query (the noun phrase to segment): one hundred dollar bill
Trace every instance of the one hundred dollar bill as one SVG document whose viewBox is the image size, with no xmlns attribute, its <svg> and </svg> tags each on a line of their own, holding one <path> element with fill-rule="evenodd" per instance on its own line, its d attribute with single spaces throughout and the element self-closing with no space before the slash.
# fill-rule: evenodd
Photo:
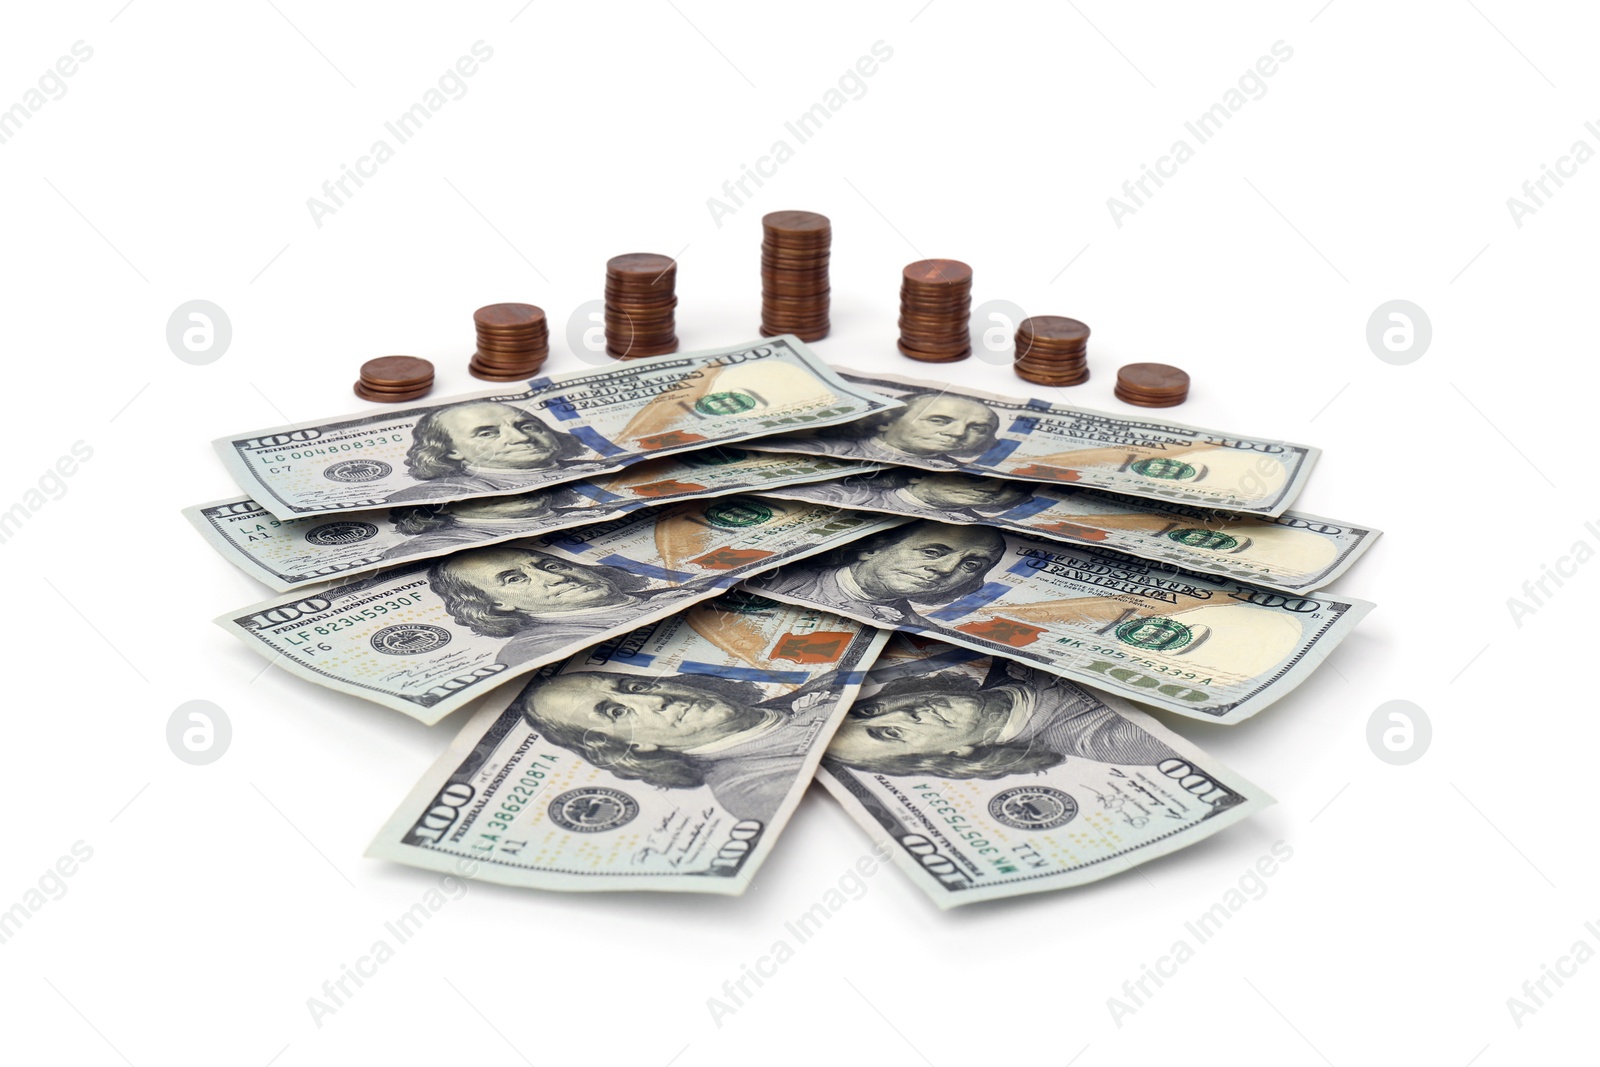
<svg viewBox="0 0 1600 1067">
<path fill-rule="evenodd" d="M 829 747 L 818 778 L 905 872 L 942 908 L 1079 885 L 1136 868 L 1154 858 L 1187 847 L 1273 803 L 1271 796 L 1125 702 L 1009 660 L 898 633 L 883 652 Z"/>
<path fill-rule="evenodd" d="M 612 519 L 647 506 L 760 490 L 829 477 L 872 466 L 818 457 L 757 452 L 724 446 L 643 462 L 613 474 L 513 495 L 280 520 L 250 497 L 239 496 L 185 509 L 184 515 L 225 559 L 273 589 L 285 591 L 450 552 Z"/>
<path fill-rule="evenodd" d="M 780 497 L 956 523 L 983 524 L 1063 541 L 1099 545 L 1200 573 L 1245 581 L 1271 589 L 1297 593 L 1315 590 L 1342 574 L 1382 533 L 1373 528 L 1296 512 L 1270 517 L 1221 512 L 1064 485 L 1044 485 L 953 471 L 937 472 L 911 467 L 893 468 L 769 490 Z"/>
<path fill-rule="evenodd" d="M 219 625 L 295 676 L 390 707 L 429 724 L 507 680 L 710 598 L 747 576 L 891 527 L 905 520 L 750 495 L 721 498 L 637 512 L 620 519 L 538 538 L 510 541 L 405 565 L 334 588 L 283 595 L 215 619 Z"/>
<path fill-rule="evenodd" d="M 804 428 L 847 422 L 897 407 L 899 403 L 844 381 L 794 337 L 786 335 L 733 348 L 631 361 L 601 370 L 532 379 L 524 389 L 481 393 L 413 406 L 277 427 L 222 438 L 212 443 L 243 492 L 282 519 L 403 504 L 425 504 L 510 494 L 614 472 L 642 460 Z"/>
<path fill-rule="evenodd" d="M 733 592 L 601 644 L 537 672 L 525 688 L 509 687 L 489 700 L 407 797 L 375 839 L 367 854 L 433 870 L 456 871 L 466 862 L 477 878 L 513 886 L 572 891 L 639 890 L 740 894 L 767 855 L 809 784 L 824 749 L 888 634 L 839 617 Z"/>
<path fill-rule="evenodd" d="M 1365 601 L 1279 593 L 1251 585 L 1189 574 L 1105 549 L 1070 545 L 974 525 L 956 525 L 923 520 L 859 540 L 823 556 L 788 565 L 747 582 L 746 589 L 783 601 L 804 604 L 878 625 L 927 634 L 970 649 L 1016 659 L 1091 686 L 1197 719 L 1232 724 L 1248 718 L 1299 685 L 1373 606 Z"/>
<path fill-rule="evenodd" d="M 1308 446 L 1200 429 L 1168 420 L 1162 414 L 1116 415 L 1035 400 L 1018 399 L 893 375 L 856 373 L 840 369 L 841 376 L 856 387 L 893 397 L 905 405 L 834 430 L 804 431 L 763 440 L 763 448 L 1051 483 L 1064 483 L 1195 506 L 1264 515 L 1280 515 L 1300 491 L 1320 450 Z"/>
</svg>

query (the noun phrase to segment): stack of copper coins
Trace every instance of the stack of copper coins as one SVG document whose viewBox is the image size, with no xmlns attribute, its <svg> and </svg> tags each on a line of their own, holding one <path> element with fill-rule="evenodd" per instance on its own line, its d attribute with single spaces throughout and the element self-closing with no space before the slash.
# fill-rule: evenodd
<svg viewBox="0 0 1600 1067">
<path fill-rule="evenodd" d="M 434 365 L 427 360 L 409 356 L 386 356 L 369 360 L 361 366 L 359 379 L 353 386 L 354 393 L 362 399 L 379 403 L 403 402 L 419 398 L 431 390 L 434 379 Z"/>
<path fill-rule="evenodd" d="M 544 312 L 537 306 L 519 303 L 502 303 L 481 307 L 474 314 L 478 349 L 469 363 L 469 372 L 480 379 L 498 382 L 516 381 L 532 377 L 546 361 L 549 349 L 548 328 Z"/>
<path fill-rule="evenodd" d="M 972 354 L 969 329 L 972 271 L 968 265 L 954 260 L 932 259 L 912 263 L 903 269 L 899 348 L 906 357 L 926 362 L 948 362 L 963 359 Z"/>
<path fill-rule="evenodd" d="M 1168 407 L 1182 404 L 1187 398 L 1190 380 L 1186 372 L 1173 366 L 1156 363 L 1136 363 L 1120 367 L 1114 392 L 1117 398 L 1129 404 L 1146 407 Z"/>
<path fill-rule="evenodd" d="M 763 336 L 791 333 L 808 342 L 824 338 L 829 333 L 829 264 L 831 241 L 831 222 L 826 216 L 808 211 L 789 210 L 770 213 L 763 217 L 762 272 L 762 320 L 760 329 Z"/>
<path fill-rule="evenodd" d="M 670 256 L 646 253 L 633 253 L 614 257 L 607 262 L 604 315 L 607 354 L 618 359 L 638 358 L 674 353 L 678 348 L 674 319 L 676 263 Z"/>
<path fill-rule="evenodd" d="M 1083 322 L 1063 316 L 1048 315 L 1028 317 L 1020 323 L 1015 335 L 1015 373 L 1024 380 L 1046 386 L 1071 386 L 1087 381 L 1089 374 L 1086 359 L 1086 348 L 1090 330 Z"/>
</svg>

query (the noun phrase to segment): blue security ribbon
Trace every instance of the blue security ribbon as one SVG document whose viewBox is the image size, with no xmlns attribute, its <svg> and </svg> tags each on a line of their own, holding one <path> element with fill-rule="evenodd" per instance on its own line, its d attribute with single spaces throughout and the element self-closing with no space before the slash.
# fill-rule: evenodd
<svg viewBox="0 0 1600 1067">
<path fill-rule="evenodd" d="M 987 582 L 976 591 L 933 611 L 925 613 L 927 618 L 938 621 L 952 621 L 965 615 L 996 600 L 1010 590 L 1011 586 L 998 582 Z"/>
<path fill-rule="evenodd" d="M 691 573 L 673 570 L 656 566 L 613 553 L 599 559 L 599 563 L 626 569 L 633 573 L 640 574 L 657 580 L 678 583 L 686 583 L 694 577 Z"/>
<path fill-rule="evenodd" d="M 1010 440 L 1000 440 L 987 451 L 972 461 L 974 465 L 982 467 L 993 467 L 1001 462 L 1020 446 L 1021 442 Z"/>
<path fill-rule="evenodd" d="M 623 454 L 626 450 L 616 445 L 593 428 L 588 426 L 572 426 L 565 431 L 581 441 L 593 451 L 607 457 Z"/>
<path fill-rule="evenodd" d="M 605 503 L 622 499 L 618 494 L 614 494 L 592 483 L 586 482 L 570 483 L 562 487 L 571 490 L 579 495 L 601 503 Z"/>
<path fill-rule="evenodd" d="M 720 664 L 695 661 L 684 661 L 678 666 L 679 673 L 687 674 L 712 675 L 731 679 L 758 682 L 777 682 L 801 684 L 810 679 L 810 673 L 805 671 L 792 671 L 736 667 Z"/>
<path fill-rule="evenodd" d="M 998 517 L 1015 520 L 1026 518 L 1045 510 L 1055 505 L 1056 501 L 1041 497 L 1035 497 L 1001 513 Z"/>
</svg>

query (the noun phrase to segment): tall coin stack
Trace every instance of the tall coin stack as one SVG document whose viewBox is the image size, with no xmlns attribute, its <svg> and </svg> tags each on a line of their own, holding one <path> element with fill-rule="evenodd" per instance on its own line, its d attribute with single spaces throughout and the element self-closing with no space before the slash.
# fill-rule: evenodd
<svg viewBox="0 0 1600 1067">
<path fill-rule="evenodd" d="M 520 303 L 504 303 L 485 306 L 474 313 L 478 349 L 469 363 L 469 372 L 480 379 L 498 382 L 517 381 L 534 376 L 548 357 L 548 327 L 544 313 L 539 307 Z"/>
<path fill-rule="evenodd" d="M 968 265 L 955 260 L 931 259 L 912 263 L 903 269 L 899 348 L 906 357 L 925 362 L 948 362 L 964 359 L 972 353 L 969 329 L 972 271 Z"/>
<path fill-rule="evenodd" d="M 808 342 L 823 339 L 829 332 L 831 222 L 826 216 L 809 211 L 787 210 L 768 214 L 763 217 L 763 241 L 761 251 L 762 281 L 762 320 L 760 329 L 763 336 L 791 333 Z"/>
<path fill-rule="evenodd" d="M 1089 376 L 1086 358 L 1086 348 L 1090 330 L 1083 322 L 1063 316 L 1047 315 L 1027 318 L 1020 323 L 1015 334 L 1015 373 L 1024 380 L 1044 386 L 1073 386 L 1087 380 Z"/>
<path fill-rule="evenodd" d="M 604 317 L 607 354 L 618 359 L 638 358 L 674 353 L 678 348 L 674 319 L 676 263 L 670 256 L 646 253 L 633 253 L 615 256 L 607 262 Z"/>
</svg>

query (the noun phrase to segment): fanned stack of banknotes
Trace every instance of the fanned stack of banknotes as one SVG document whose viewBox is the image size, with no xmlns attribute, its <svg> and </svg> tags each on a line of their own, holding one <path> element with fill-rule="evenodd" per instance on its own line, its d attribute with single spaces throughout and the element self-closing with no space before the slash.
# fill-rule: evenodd
<svg viewBox="0 0 1600 1067">
<path fill-rule="evenodd" d="M 1303 445 L 1193 428 L 1146 413 L 1127 417 L 828 367 L 792 335 L 728 349 L 633 361 L 598 371 L 535 379 L 522 388 L 225 437 L 214 444 L 244 492 L 185 512 L 213 548 L 279 594 L 215 621 L 293 675 L 431 723 L 476 700 L 476 713 L 380 831 L 368 854 L 521 887 L 741 893 L 816 776 L 900 869 L 943 907 L 1083 884 L 1190 845 L 1273 801 L 1133 704 L 1223 725 L 1244 721 L 1302 682 L 1372 606 L 1314 592 L 1349 567 L 1379 531 L 1289 510 L 1319 452 Z"/>
</svg>

